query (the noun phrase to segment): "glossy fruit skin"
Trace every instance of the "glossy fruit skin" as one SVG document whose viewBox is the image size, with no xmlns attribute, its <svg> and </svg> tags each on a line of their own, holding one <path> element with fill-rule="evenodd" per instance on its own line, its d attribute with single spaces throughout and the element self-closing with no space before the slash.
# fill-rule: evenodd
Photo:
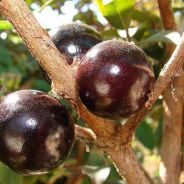
<svg viewBox="0 0 184 184">
<path fill-rule="evenodd" d="M 89 26 L 85 24 L 79 23 L 72 23 L 70 24 L 66 24 L 62 25 L 54 35 L 52 35 L 52 40 L 60 52 L 61 53 L 65 56 L 68 63 L 68 64 L 72 64 L 75 56 L 80 58 L 91 48 L 102 41 L 102 38 L 99 33 Z"/>
<path fill-rule="evenodd" d="M 110 41 L 105 41 L 98 44 L 88 51 L 82 59 L 81 63 L 78 68 L 76 76 L 76 83 L 77 91 L 81 100 L 86 107 L 90 111 L 96 115 L 104 118 L 117 119 L 126 118 L 138 111 L 144 104 L 147 98 L 147 94 L 151 91 L 149 90 L 153 87 L 154 81 L 154 76 L 153 72 L 143 51 L 139 48 L 131 43 L 118 40 L 108 40 Z"/>
<path fill-rule="evenodd" d="M 34 90 L 21 90 L 12 93 L 6 96 L 2 101 L 0 105 L 0 160 L 8 166 L 13 170 L 18 173 L 26 175 L 43 174 L 54 168 L 58 166 L 66 159 L 70 152 L 73 145 L 74 139 L 74 125 L 72 120 L 69 114 L 63 105 L 59 104 L 57 100 L 49 96 L 42 92 Z"/>
</svg>

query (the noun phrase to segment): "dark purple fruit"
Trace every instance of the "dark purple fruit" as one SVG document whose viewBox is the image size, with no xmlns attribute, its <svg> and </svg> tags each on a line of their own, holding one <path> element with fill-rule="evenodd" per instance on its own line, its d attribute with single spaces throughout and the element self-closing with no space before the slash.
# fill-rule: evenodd
<svg viewBox="0 0 184 184">
<path fill-rule="evenodd" d="M 74 57 L 76 56 L 80 58 L 91 48 L 98 43 L 102 41 L 102 39 L 99 33 L 89 26 L 85 24 L 79 23 L 72 23 L 70 24 L 62 25 L 56 33 L 56 34 L 52 36 L 52 39 L 54 43 L 60 52 L 61 53 L 65 56 L 68 63 L 68 64 L 72 64 L 73 62 Z"/>
<path fill-rule="evenodd" d="M 3 99 L 0 105 L 0 160 L 15 171 L 21 174 L 30 175 L 37 174 L 41 174 L 45 173 L 54 168 L 58 166 L 66 159 L 70 152 L 74 141 L 74 125 L 72 120 L 69 114 L 63 105 L 59 104 L 57 100 L 45 94 L 45 93 L 34 90 L 22 90 L 15 92 L 8 95 Z"/>
<path fill-rule="evenodd" d="M 76 78 L 77 90 L 81 100 L 88 109 L 90 111 L 98 116 L 114 119 L 119 118 L 125 118 L 133 114 L 141 108 L 144 104 L 147 98 L 147 95 L 152 87 L 154 82 L 154 75 L 150 66 L 148 62 L 147 58 L 142 50 L 136 46 L 128 42 L 120 41 L 105 41 L 96 45 L 88 51 L 84 57 L 83 57 L 78 69 Z"/>
</svg>

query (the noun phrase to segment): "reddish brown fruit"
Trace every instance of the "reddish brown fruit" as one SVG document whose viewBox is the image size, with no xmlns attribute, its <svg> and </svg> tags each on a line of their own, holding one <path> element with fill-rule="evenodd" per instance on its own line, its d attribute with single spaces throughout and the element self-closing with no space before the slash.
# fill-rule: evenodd
<svg viewBox="0 0 184 184">
<path fill-rule="evenodd" d="M 47 172 L 53 168 L 58 166 L 66 159 L 70 152 L 74 141 L 74 125 L 72 120 L 69 114 L 63 105 L 59 104 L 57 100 L 45 94 L 45 93 L 34 90 L 22 90 L 15 92 L 8 95 L 3 99 L 0 105 L 0 160 L 15 171 L 21 174 L 29 175 L 36 174 L 42 174 Z"/>
<path fill-rule="evenodd" d="M 60 52 L 65 56 L 68 63 L 68 64 L 72 64 L 73 62 L 74 57 L 76 56 L 80 58 L 91 48 L 98 43 L 102 42 L 102 38 L 98 32 L 93 29 L 89 26 L 85 24 L 79 23 L 72 23 L 70 24 L 62 25 L 59 29 L 52 37 L 52 39 L 54 43 Z"/>
<path fill-rule="evenodd" d="M 114 119 L 119 118 L 125 118 L 133 114 L 139 110 L 144 104 L 147 98 L 147 95 L 152 87 L 154 82 L 154 75 L 146 57 L 144 53 L 141 49 L 134 45 L 130 43 L 122 41 L 105 41 L 98 44 L 88 51 L 82 59 L 81 63 L 78 69 L 76 79 L 77 86 L 77 90 L 81 100 L 86 107 L 93 113 L 101 117 Z"/>
</svg>

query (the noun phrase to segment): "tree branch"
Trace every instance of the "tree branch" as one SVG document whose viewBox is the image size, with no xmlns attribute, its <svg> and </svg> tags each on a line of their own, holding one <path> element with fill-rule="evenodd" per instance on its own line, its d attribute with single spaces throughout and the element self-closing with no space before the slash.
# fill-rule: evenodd
<svg viewBox="0 0 184 184">
<path fill-rule="evenodd" d="M 93 143 L 96 141 L 96 136 L 92 130 L 88 128 L 77 126 L 79 125 L 75 125 L 75 135 L 78 139 L 86 141 Z"/>
<path fill-rule="evenodd" d="M 162 178 L 163 183 L 168 184 L 178 184 L 179 182 L 180 171 L 181 155 L 182 128 L 183 112 L 183 104 L 184 86 L 183 88 L 184 80 L 184 76 L 178 77 L 173 78 L 172 85 L 169 85 L 163 95 L 163 110 L 164 108 L 163 120 L 164 126 L 162 138 L 161 153 L 161 157 L 163 162 L 162 166 L 164 167 L 165 174 L 164 172 Z M 159 9 L 164 29 L 169 30 L 176 30 L 176 25 L 171 5 L 169 0 L 158 0 Z M 166 57 L 169 58 L 175 47 L 176 46 L 172 44 L 168 44 L 166 51 Z"/>
<path fill-rule="evenodd" d="M 169 86 L 164 94 L 164 99 L 163 104 L 164 112 L 163 123 L 164 127 L 162 136 L 161 155 L 162 160 L 165 172 L 162 179 L 163 183 L 170 184 L 178 184 L 179 182 L 180 169 L 181 157 L 181 149 L 182 131 L 183 109 L 183 86 L 184 82 L 183 78 L 179 77 L 178 77 L 174 79 L 173 84 L 175 89 L 174 96 L 173 98 L 172 87 Z"/>
<path fill-rule="evenodd" d="M 108 153 L 109 157 L 111 158 L 114 163 L 114 164 L 119 172 L 119 173 L 121 176 L 123 172 L 123 176 L 127 179 L 127 183 L 130 184 L 153 184 L 153 183 L 149 177 L 148 175 L 144 178 L 139 176 L 145 175 L 145 174 L 143 170 L 137 161 L 135 155 L 129 145 L 127 145 L 121 150 L 109 150 Z M 127 170 L 126 168 L 128 167 L 129 169 Z M 132 177 L 133 176 L 135 177 Z"/>
<path fill-rule="evenodd" d="M 164 29 L 169 30 L 177 30 L 177 29 L 174 17 L 173 11 L 169 0 L 157 0 L 158 4 L 161 17 L 164 28 Z"/>
</svg>

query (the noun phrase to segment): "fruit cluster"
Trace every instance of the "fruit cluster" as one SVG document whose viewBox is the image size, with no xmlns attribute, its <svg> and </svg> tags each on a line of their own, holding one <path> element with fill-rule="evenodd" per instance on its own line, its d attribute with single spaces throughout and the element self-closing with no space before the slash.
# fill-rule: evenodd
<svg viewBox="0 0 184 184">
<path fill-rule="evenodd" d="M 86 107 L 90 111 L 94 114 L 103 118 L 117 119 L 118 118 L 126 118 L 138 111 L 143 106 L 152 87 L 154 82 L 154 75 L 147 58 L 143 51 L 135 45 L 128 42 L 117 40 L 102 41 L 101 35 L 87 25 L 74 23 L 68 25 L 62 26 L 56 34 L 52 38 L 53 41 L 58 49 L 66 58 L 69 64 L 72 64 L 77 56 L 80 61 L 76 74 L 76 88 L 79 96 L 82 102 Z"/>
<path fill-rule="evenodd" d="M 77 57 L 80 63 L 76 72 L 76 89 L 81 100 L 88 110 L 99 117 L 114 119 L 128 117 L 138 111 L 143 106 L 152 87 L 154 82 L 154 77 L 153 72 L 143 51 L 135 45 L 124 41 L 116 40 L 103 41 L 99 33 L 88 26 L 83 24 L 74 23 L 67 25 L 63 25 L 59 30 L 52 38 L 53 41 L 58 49 L 64 56 L 69 65 L 73 63 Z M 6 96 L 0 103 L 0 160 L 15 171 L 19 173 L 28 175 L 45 173 L 61 164 L 66 159 L 70 152 L 74 141 L 74 124 L 70 115 L 63 105 L 62 105 L 54 98 L 42 92 L 34 90 L 20 90 Z"/>
</svg>

